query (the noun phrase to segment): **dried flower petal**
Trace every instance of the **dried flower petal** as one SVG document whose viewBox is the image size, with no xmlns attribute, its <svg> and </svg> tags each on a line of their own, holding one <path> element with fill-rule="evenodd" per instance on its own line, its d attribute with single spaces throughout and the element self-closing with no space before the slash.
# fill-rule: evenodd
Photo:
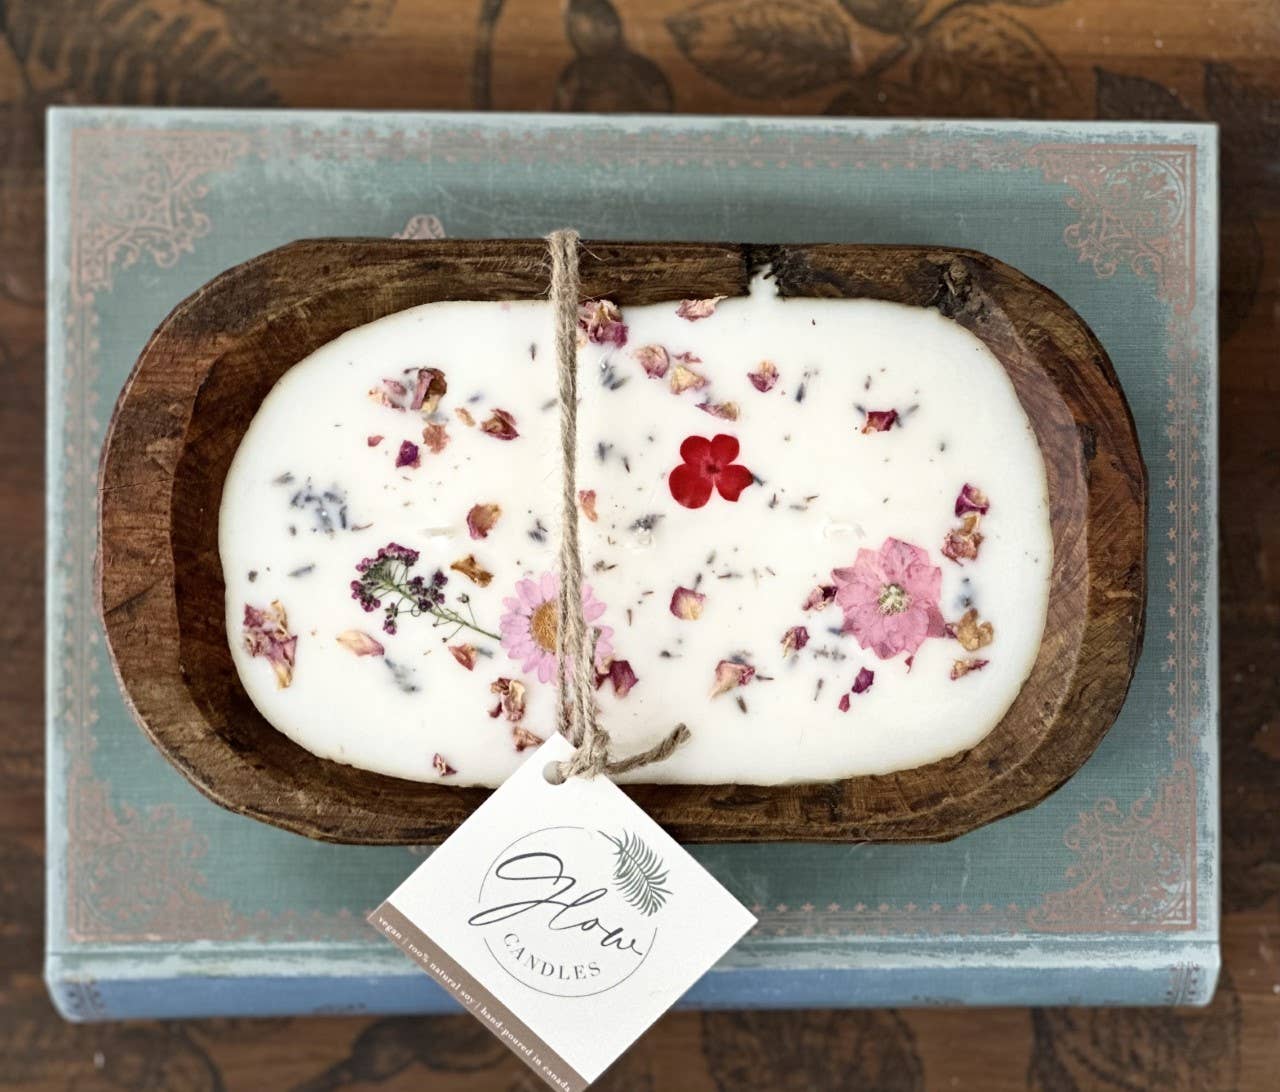
<svg viewBox="0 0 1280 1092">
<path fill-rule="evenodd" d="M 289 633 L 286 611 L 279 600 L 274 600 L 268 608 L 258 608 L 245 604 L 243 620 L 243 634 L 244 646 L 252 657 L 264 656 L 271 664 L 279 688 L 285 688 L 291 685 L 296 653 L 297 637 Z"/>
<path fill-rule="evenodd" d="M 709 696 L 714 698 L 735 688 L 745 686 L 750 683 L 755 674 L 755 669 L 752 665 L 729 660 L 722 660 L 716 665 L 714 683 Z"/>
<path fill-rule="evenodd" d="M 336 638 L 337 642 L 358 656 L 380 656 L 384 654 L 386 648 L 377 640 L 364 631 L 352 629 L 339 634 Z"/>
<path fill-rule="evenodd" d="M 740 415 L 740 408 L 736 402 L 712 403 L 708 400 L 698 404 L 698 408 L 715 417 L 731 420 L 737 420 Z"/>
<path fill-rule="evenodd" d="M 868 434 L 889 431 L 898 421 L 898 414 L 896 410 L 892 409 L 885 411 L 868 411 L 866 422 L 861 430 L 863 434 Z"/>
<path fill-rule="evenodd" d="M 477 659 L 477 649 L 472 644 L 460 644 L 447 646 L 448 650 L 459 664 L 469 671 L 473 670 Z"/>
<path fill-rule="evenodd" d="M 582 303 L 579 308 L 578 325 L 590 342 L 597 344 L 611 344 L 619 348 L 625 346 L 627 339 L 627 326 L 622 322 L 620 309 L 611 301 L 604 299 Z"/>
<path fill-rule="evenodd" d="M 497 503 L 475 504 L 469 511 L 466 520 L 470 537 L 474 540 L 484 539 L 492 529 L 501 515 L 501 508 Z"/>
<path fill-rule="evenodd" d="M 515 439 L 519 434 L 515 426 L 515 419 L 510 412 L 496 408 L 491 411 L 491 416 L 480 425 L 481 431 L 500 440 L 509 441 Z"/>
<path fill-rule="evenodd" d="M 418 468 L 420 464 L 419 446 L 407 440 L 402 442 L 398 451 L 395 463 L 396 468 Z"/>
<path fill-rule="evenodd" d="M 639 680 L 628 661 L 610 658 L 596 668 L 596 689 L 600 689 L 607 680 L 612 684 L 614 695 L 620 698 L 625 697 Z"/>
<path fill-rule="evenodd" d="M 677 309 L 677 316 L 692 321 L 696 321 L 710 317 L 715 312 L 718 302 L 728 297 L 724 295 L 719 295 L 704 299 L 684 299 Z"/>
<path fill-rule="evenodd" d="M 984 492 L 971 484 L 965 483 L 955 501 L 954 514 L 959 517 L 971 512 L 975 512 L 981 515 L 987 514 L 990 506 L 989 500 Z"/>
<path fill-rule="evenodd" d="M 579 504 L 584 515 L 590 522 L 596 522 L 598 518 L 596 506 L 597 496 L 595 490 L 579 490 L 578 495 Z"/>
<path fill-rule="evenodd" d="M 491 693 L 498 695 L 498 703 L 488 712 L 493 719 L 503 715 L 510 723 L 518 723 L 523 717 L 526 710 L 526 687 L 520 680 L 500 676 L 490 686 Z"/>
<path fill-rule="evenodd" d="M 989 622 L 978 623 L 978 610 L 970 608 L 953 627 L 955 637 L 966 651 L 973 652 L 991 643 L 994 637 L 993 625 Z"/>
<path fill-rule="evenodd" d="M 776 384 L 780 375 L 777 368 L 772 362 L 766 360 L 761 362 L 755 370 L 747 373 L 748 378 L 757 391 L 767 394 Z"/>
<path fill-rule="evenodd" d="M 988 660 L 969 658 L 971 659 L 959 660 L 954 661 L 950 674 L 950 678 L 954 681 L 966 675 L 971 672 L 980 670 L 989 664 Z"/>
<path fill-rule="evenodd" d="M 698 390 L 708 385 L 708 380 L 683 364 L 678 364 L 671 370 L 669 379 L 670 387 L 673 393 L 679 394 L 689 389 Z"/>
<path fill-rule="evenodd" d="M 679 586 L 673 592 L 670 603 L 670 611 L 674 616 L 683 620 L 697 620 L 701 616 L 705 601 L 705 595 L 689 588 Z"/>
<path fill-rule="evenodd" d="M 874 681 L 874 672 L 864 666 L 859 671 L 852 686 L 852 692 L 854 695 L 863 693 L 871 687 Z"/>
<path fill-rule="evenodd" d="M 635 357 L 650 378 L 663 378 L 667 373 L 670 363 L 670 357 L 668 351 L 660 345 L 652 344 L 639 347 L 633 351 Z"/>
<path fill-rule="evenodd" d="M 415 410 L 419 410 L 428 415 L 435 412 L 441 399 L 447 391 L 447 384 L 444 373 L 437 368 L 427 367 L 417 369 L 413 395 L 408 408 Z"/>
<path fill-rule="evenodd" d="M 941 550 L 944 555 L 958 564 L 962 564 L 964 560 L 975 560 L 978 556 L 979 548 L 984 538 L 978 529 L 981 517 L 976 513 L 969 513 L 963 517 L 961 526 L 950 530 L 945 537 Z"/>
<path fill-rule="evenodd" d="M 446 425 L 442 423 L 429 423 L 423 429 L 422 436 L 424 443 L 432 453 L 439 454 L 444 450 L 450 439 Z"/>
<path fill-rule="evenodd" d="M 491 582 L 493 574 L 485 569 L 477 561 L 472 553 L 455 561 L 450 565 L 451 570 L 457 571 L 481 587 L 485 587 Z"/>
<path fill-rule="evenodd" d="M 454 412 L 460 421 L 467 427 L 473 427 L 475 424 L 475 420 L 472 414 L 464 407 L 456 407 Z"/>
<path fill-rule="evenodd" d="M 511 729 L 512 739 L 516 751 L 521 752 L 529 748 L 536 748 L 545 742 L 545 738 L 539 736 L 527 729 L 517 725 Z"/>
<path fill-rule="evenodd" d="M 444 777 L 452 775 L 456 773 L 456 769 L 449 764 L 440 753 L 435 753 L 432 760 L 433 766 L 439 776 Z"/>
<path fill-rule="evenodd" d="M 801 605 L 801 610 L 807 612 L 824 610 L 836 599 L 837 589 L 834 584 L 814 586 Z"/>
<path fill-rule="evenodd" d="M 851 704 L 850 699 L 850 694 L 846 692 L 841 695 L 841 696 L 838 702 L 838 709 L 842 712 L 848 712 Z"/>
<path fill-rule="evenodd" d="M 385 437 L 382 435 L 369 435 L 367 438 L 367 446 L 371 448 L 380 444 Z"/>
<path fill-rule="evenodd" d="M 809 632 L 805 626 L 793 626 L 786 631 L 781 642 L 784 659 L 802 650 L 810 640 Z"/>
<path fill-rule="evenodd" d="M 383 379 L 380 386 L 371 389 L 368 393 L 369 398 L 379 404 L 392 409 L 403 412 L 409 400 L 409 390 L 405 385 L 397 380 L 389 379 Z"/>
</svg>

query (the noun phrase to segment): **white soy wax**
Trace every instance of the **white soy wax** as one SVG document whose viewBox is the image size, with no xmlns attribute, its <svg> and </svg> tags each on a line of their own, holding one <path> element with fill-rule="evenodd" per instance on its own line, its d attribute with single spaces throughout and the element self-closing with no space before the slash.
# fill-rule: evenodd
<svg viewBox="0 0 1280 1092">
<path fill-rule="evenodd" d="M 769 784 L 885 773 L 928 763 L 972 747 L 1002 718 L 1030 671 L 1044 630 L 1052 552 L 1044 465 L 1028 420 L 1001 365 L 976 337 L 934 311 L 869 300 L 779 299 L 770 280 L 757 277 L 748 296 L 705 306 L 584 307 L 578 463 L 587 618 L 600 631 L 598 697 L 616 756 L 643 749 L 683 721 L 693 737 L 668 760 L 622 780 Z M 561 470 L 550 306 L 533 302 L 428 304 L 349 332 L 288 370 L 264 402 L 235 456 L 219 521 L 229 641 L 249 697 L 273 725 L 314 754 L 393 776 L 461 785 L 498 785 L 555 726 L 554 603 Z M 387 607 L 406 605 L 387 631 Z"/>
</svg>

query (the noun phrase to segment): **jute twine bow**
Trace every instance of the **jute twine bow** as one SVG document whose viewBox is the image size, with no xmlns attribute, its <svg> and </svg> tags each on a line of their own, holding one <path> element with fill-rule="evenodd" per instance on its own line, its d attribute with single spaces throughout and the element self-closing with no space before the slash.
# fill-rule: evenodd
<svg viewBox="0 0 1280 1092">
<path fill-rule="evenodd" d="M 550 300 L 553 306 L 558 383 L 562 465 L 562 523 L 557 638 L 557 676 L 560 730 L 577 749 L 571 757 L 556 766 L 560 781 L 576 776 L 616 775 L 663 760 L 691 736 L 685 724 L 679 724 L 654 747 L 625 759 L 611 759 L 609 734 L 600 724 L 594 696 L 598 629 L 587 627 L 582 610 L 582 570 L 576 478 L 577 420 L 577 329 L 579 294 L 578 233 L 568 229 L 554 232 L 547 237 L 551 260 Z"/>
</svg>

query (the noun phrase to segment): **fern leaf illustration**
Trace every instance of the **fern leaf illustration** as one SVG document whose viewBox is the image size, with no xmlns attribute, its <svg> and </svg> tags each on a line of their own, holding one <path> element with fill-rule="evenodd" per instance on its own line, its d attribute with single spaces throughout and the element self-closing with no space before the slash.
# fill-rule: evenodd
<svg viewBox="0 0 1280 1092">
<path fill-rule="evenodd" d="M 602 835 L 614 846 L 615 856 L 613 882 L 616 889 L 633 908 L 647 916 L 651 916 L 661 909 L 671 892 L 666 886 L 669 875 L 660 856 L 637 835 L 626 831 L 618 838 L 601 831 Z"/>
</svg>

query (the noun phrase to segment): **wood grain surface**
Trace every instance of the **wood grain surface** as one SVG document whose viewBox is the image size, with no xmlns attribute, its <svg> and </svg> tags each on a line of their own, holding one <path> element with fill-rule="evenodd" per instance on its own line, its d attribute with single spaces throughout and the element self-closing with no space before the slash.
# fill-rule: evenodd
<svg viewBox="0 0 1280 1092">
<path fill-rule="evenodd" d="M 1280 1071 L 1280 721 L 1280 363 L 1280 13 L 1274 0 L 960 0 L 505 0 L 9 0 L 0 7 L 0 605 L 0 1089 L 164 1091 L 535 1090 L 525 1070 L 469 1018 L 385 1018 L 66 1025 L 51 1010 L 40 979 L 42 894 L 43 240 L 43 114 L 51 102 L 318 107 L 678 110 L 682 112 L 838 113 L 1189 119 L 1217 121 L 1222 139 L 1222 645 L 1224 978 L 1212 1006 L 1200 1011 L 1018 1010 L 669 1015 L 598 1086 L 623 1090 L 940 1090 L 1082 1092 L 1271 1090 Z M 740 46 L 761 25 L 779 45 L 754 61 Z"/>
</svg>

